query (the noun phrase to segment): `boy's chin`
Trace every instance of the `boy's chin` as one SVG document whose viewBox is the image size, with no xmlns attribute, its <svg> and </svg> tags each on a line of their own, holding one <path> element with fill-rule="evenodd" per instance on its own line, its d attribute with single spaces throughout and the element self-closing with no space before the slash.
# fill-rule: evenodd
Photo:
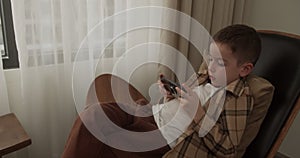
<svg viewBox="0 0 300 158">
<path fill-rule="evenodd" d="M 215 87 L 221 87 L 219 84 L 212 82 L 210 83 Z"/>
<path fill-rule="evenodd" d="M 214 82 L 212 81 L 211 83 L 213 86 L 219 88 L 217 87 L 222 87 L 226 86 L 226 84 L 218 83 L 219 82 Z"/>
</svg>

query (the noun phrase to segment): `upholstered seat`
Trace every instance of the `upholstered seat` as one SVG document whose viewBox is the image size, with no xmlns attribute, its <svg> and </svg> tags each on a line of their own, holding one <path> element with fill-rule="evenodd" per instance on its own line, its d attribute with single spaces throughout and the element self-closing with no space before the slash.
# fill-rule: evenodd
<svg viewBox="0 0 300 158">
<path fill-rule="evenodd" d="M 280 32 L 270 31 L 259 31 L 262 39 L 262 52 L 257 64 L 256 65 L 253 73 L 266 79 L 274 85 L 275 89 L 273 100 L 269 108 L 269 110 L 261 126 L 259 133 L 247 149 L 243 157 L 256 158 L 274 157 L 280 145 L 300 108 L 300 101 L 299 97 L 300 91 L 300 36 L 293 35 Z"/>
</svg>

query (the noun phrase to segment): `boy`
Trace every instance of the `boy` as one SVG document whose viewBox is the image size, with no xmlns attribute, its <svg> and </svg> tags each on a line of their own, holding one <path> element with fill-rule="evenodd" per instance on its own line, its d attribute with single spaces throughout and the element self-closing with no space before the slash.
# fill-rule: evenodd
<svg viewBox="0 0 300 158">
<path fill-rule="evenodd" d="M 259 56 L 261 48 L 261 42 L 257 33 L 253 28 L 243 25 L 231 25 L 219 31 L 213 38 L 215 43 L 210 44 L 208 65 L 202 64 L 198 73 L 193 76 L 184 84 L 185 92 L 176 87 L 180 97 L 174 99 L 167 94 L 165 98 L 170 101 L 164 105 L 171 108 L 164 108 L 157 111 L 157 105 L 152 107 L 153 109 L 154 117 L 135 117 L 123 112 L 119 107 L 114 104 L 100 104 L 104 111 L 113 122 L 121 127 L 135 131 L 145 131 L 154 130 L 158 127 L 160 130 L 162 139 L 169 144 L 159 149 L 142 153 L 121 151 L 105 145 L 95 138 L 84 126 L 80 120 L 76 122 L 71 133 L 63 155 L 64 158 L 87 157 L 169 157 L 242 157 L 246 148 L 256 135 L 268 109 L 272 99 L 274 88 L 268 81 L 250 74 Z M 161 127 L 170 121 L 174 117 L 167 114 L 172 114 L 173 101 L 178 101 L 179 117 L 175 117 L 174 121 L 166 128 Z M 86 112 L 89 120 L 99 115 L 97 114 Z M 197 87 L 189 87 L 197 82 Z M 185 124 L 186 121 L 190 121 L 190 124 Z M 213 107 L 212 114 L 209 110 Z M 223 102 L 217 98 L 223 98 Z M 190 108 L 196 106 L 196 110 Z M 225 73 L 227 78 L 223 79 Z M 219 50 L 222 57 L 218 54 Z M 155 112 L 159 111 L 159 115 Z"/>
<path fill-rule="evenodd" d="M 221 30 L 213 37 L 215 44 L 210 44 L 209 59 L 208 67 L 203 63 L 200 68 L 198 75 L 198 84 L 209 88 L 211 85 L 216 88 L 224 86 L 222 75 L 225 67 L 226 81 L 226 85 L 224 88 L 226 91 L 225 102 L 219 118 L 215 124 L 214 123 L 204 137 L 200 137 L 201 128 L 205 125 L 204 118 L 209 102 L 202 106 L 199 105 L 196 115 L 193 119 L 192 124 L 186 129 L 180 142 L 177 141 L 172 150 L 166 153 L 164 157 L 176 157 L 182 155 L 189 157 L 242 157 L 247 147 L 255 137 L 264 118 L 272 99 L 274 88 L 268 81 L 253 75 L 249 75 L 258 59 L 261 49 L 261 42 L 257 32 L 253 28 L 243 25 L 232 25 Z M 187 91 L 187 93 L 177 88 L 182 97 L 178 98 L 182 107 L 189 107 L 199 103 L 195 99 L 198 95 L 187 86 L 183 86 Z M 222 58 L 221 60 L 217 50 L 219 49 Z M 190 80 L 187 85 L 193 82 Z M 215 89 L 212 93 L 217 93 Z"/>
</svg>

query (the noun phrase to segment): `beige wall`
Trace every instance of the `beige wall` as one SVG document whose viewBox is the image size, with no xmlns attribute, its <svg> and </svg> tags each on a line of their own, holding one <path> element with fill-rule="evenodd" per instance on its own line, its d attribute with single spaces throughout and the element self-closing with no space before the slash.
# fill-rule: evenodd
<svg viewBox="0 0 300 158">
<path fill-rule="evenodd" d="M 300 35 L 300 1 L 298 0 L 246 0 L 245 9 L 244 23 L 251 25 L 257 28 L 258 29 L 269 29 L 282 31 L 296 34 Z"/>
<path fill-rule="evenodd" d="M 261 29 L 276 30 L 296 34 L 300 35 L 300 0 L 246 0 L 245 9 L 244 23 L 252 26 L 257 29 Z M 300 156 L 299 144 L 300 140 L 300 115 L 299 113 L 294 122 L 280 148 L 279 151 L 284 154 L 291 157 L 295 157 L 295 158 Z"/>
</svg>

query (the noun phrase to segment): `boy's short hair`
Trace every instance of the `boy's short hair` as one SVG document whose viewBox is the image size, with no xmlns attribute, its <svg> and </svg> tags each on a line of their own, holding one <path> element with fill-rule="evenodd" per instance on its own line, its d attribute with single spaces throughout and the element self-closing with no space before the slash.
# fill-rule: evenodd
<svg viewBox="0 0 300 158">
<path fill-rule="evenodd" d="M 231 25 L 224 28 L 217 32 L 213 37 L 213 38 L 215 42 L 228 45 L 231 49 L 233 53 L 237 58 L 238 60 L 238 64 L 240 65 L 246 62 L 251 62 L 254 66 L 258 59 L 261 51 L 261 40 L 259 35 L 254 28 L 245 25 L 239 24 L 234 24 L 236 25 Z"/>
</svg>

